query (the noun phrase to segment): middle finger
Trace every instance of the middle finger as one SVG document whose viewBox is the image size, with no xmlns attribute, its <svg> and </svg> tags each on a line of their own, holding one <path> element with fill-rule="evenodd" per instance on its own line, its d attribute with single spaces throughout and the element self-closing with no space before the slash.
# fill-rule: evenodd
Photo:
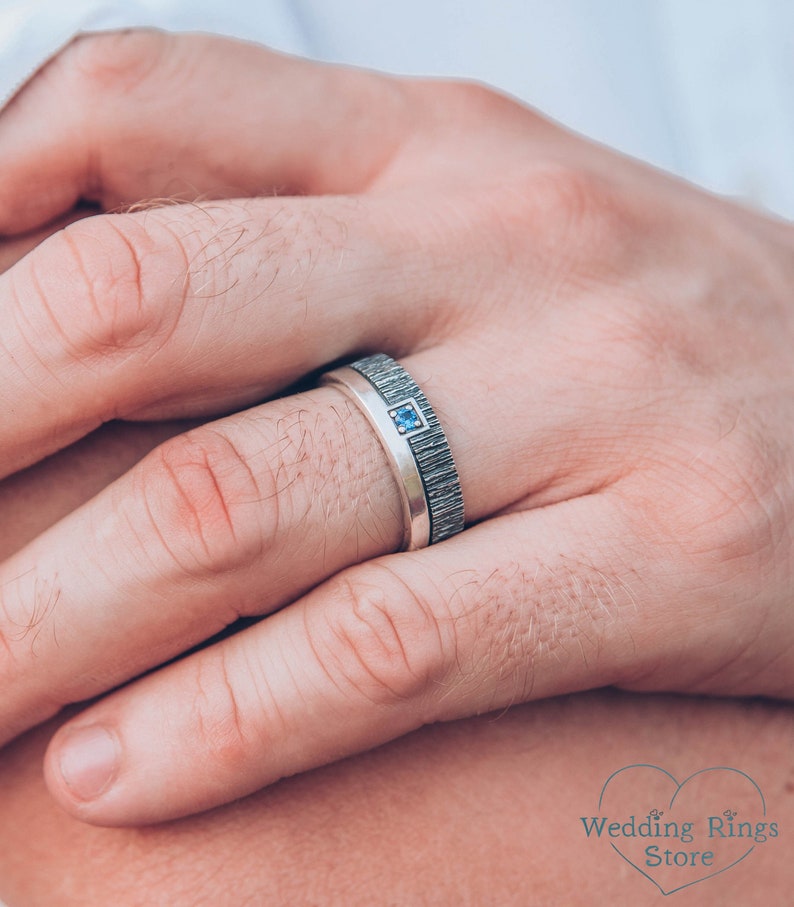
<svg viewBox="0 0 794 907">
<path fill-rule="evenodd" d="M 260 400 L 326 362 L 365 347 L 407 348 L 419 335 L 428 336 L 427 324 L 438 282 L 432 279 L 432 248 L 416 255 L 421 240 L 396 208 L 385 218 L 378 201 L 328 197 L 320 199 L 262 199 L 197 206 L 180 205 L 130 214 L 93 217 L 70 226 L 50 238 L 0 278 L 0 335 L 5 353 L 0 364 L 0 476 L 11 473 L 68 444 L 113 418 L 162 418 L 217 413 Z M 405 274 L 421 275 L 424 297 L 404 293 Z"/>
</svg>

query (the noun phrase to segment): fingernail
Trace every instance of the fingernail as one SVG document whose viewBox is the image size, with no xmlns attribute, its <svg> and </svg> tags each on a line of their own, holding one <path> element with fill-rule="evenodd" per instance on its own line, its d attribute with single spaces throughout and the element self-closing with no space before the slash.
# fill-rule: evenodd
<svg viewBox="0 0 794 907">
<path fill-rule="evenodd" d="M 100 796 L 110 785 L 114 779 L 118 768 L 119 747 L 115 736 L 102 726 L 95 725 L 70 730 L 60 748 L 59 767 L 62 778 L 69 789 L 77 798 L 84 800 L 93 800 Z"/>
</svg>

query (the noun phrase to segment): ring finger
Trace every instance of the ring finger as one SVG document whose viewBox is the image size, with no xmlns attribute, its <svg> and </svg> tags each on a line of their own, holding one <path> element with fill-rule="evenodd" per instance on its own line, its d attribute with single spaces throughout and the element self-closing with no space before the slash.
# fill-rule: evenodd
<svg viewBox="0 0 794 907">
<path fill-rule="evenodd" d="M 0 635 L 5 644 L 7 681 L 0 711 L 0 739 L 6 740 L 70 702 L 94 696 L 214 635 L 241 616 L 266 615 L 346 567 L 400 549 L 404 525 L 400 490 L 378 437 L 356 404 L 332 387 L 322 387 L 274 401 L 170 439 L 93 500 L 34 540 L 0 567 L 0 594 L 3 610 Z M 499 453 L 464 444 L 444 387 L 430 377 L 425 382 L 460 451 L 458 462 L 471 519 L 478 519 L 516 500 L 520 485 L 487 488 L 473 476 L 493 471 Z M 432 362 L 454 381 L 463 381 L 466 364 L 443 347 L 408 359 L 408 366 L 427 376 Z M 468 416 L 485 410 L 487 400 L 469 404 Z"/>
</svg>

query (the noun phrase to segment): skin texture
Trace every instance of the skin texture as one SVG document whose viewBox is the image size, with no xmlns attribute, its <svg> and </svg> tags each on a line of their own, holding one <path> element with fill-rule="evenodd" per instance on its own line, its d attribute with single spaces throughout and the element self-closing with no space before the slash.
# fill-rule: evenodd
<svg viewBox="0 0 794 907">
<path fill-rule="evenodd" d="M 765 703 L 638 695 L 603 691 L 521 706 L 488 716 L 427 727 L 378 750 L 284 781 L 246 799 L 197 817 L 140 829 L 106 829 L 82 824 L 58 807 L 44 785 L 40 766 L 52 732 L 71 712 L 23 736 L 0 752 L 0 894 L 11 907 L 105 907 L 110 903 L 125 907 L 280 904 L 301 905 L 414 904 L 585 905 L 602 901 L 617 905 L 658 904 L 659 891 L 606 850 L 584 840 L 578 817 L 592 814 L 602 781 L 619 766 L 642 760 L 657 762 L 681 778 L 702 767 L 719 764 L 739 765 L 759 782 L 785 837 L 794 823 L 794 775 L 790 766 L 794 720 L 790 707 Z M 155 445 L 189 427 L 182 423 L 122 425 L 116 422 L 67 451 L 0 483 L 0 556 L 8 557 L 128 470 Z M 677 904 L 786 903 L 794 880 L 785 846 L 762 846 L 740 867 L 675 895 Z M 0 245 L 0 270 L 8 267 L 49 233 L 51 229 Z"/>
<path fill-rule="evenodd" d="M 766 703 L 639 695 L 602 691 L 515 707 L 502 713 L 425 728 L 378 750 L 281 782 L 239 802 L 196 817 L 139 829 L 108 829 L 87 825 L 64 813 L 46 789 L 40 766 L 52 733 L 68 714 L 23 736 L 0 752 L 0 895 L 10 907 L 107 907 L 190 907 L 258 904 L 370 906 L 373 902 L 424 905 L 588 905 L 599 899 L 617 905 L 655 905 L 660 895 L 646 879 L 629 870 L 609 850 L 583 838 L 578 816 L 594 814 L 599 788 L 613 770 L 636 761 L 653 761 L 680 777 L 710 765 L 738 765 L 761 785 L 784 836 L 794 824 L 794 716 L 790 707 Z M 0 506 L 6 516 L 0 529 L 0 551 L 6 556 L 116 477 L 179 425 L 112 425 L 68 451 L 0 484 Z M 741 866 L 675 895 L 677 904 L 786 903 L 793 879 L 784 839 L 760 848 Z M 638 804 L 645 800 L 645 788 L 636 788 Z"/>
<path fill-rule="evenodd" d="M 124 907 L 219 907 L 262 904 L 361 907 L 375 903 L 426 905 L 503 905 L 510 907 L 584 906 L 601 901 L 621 907 L 653 907 L 663 897 L 649 881 L 623 864 L 605 842 L 586 841 L 579 817 L 595 815 L 600 787 L 613 770 L 648 758 L 681 778 L 698 769 L 727 762 L 743 767 L 761 786 L 783 837 L 763 844 L 741 865 L 672 896 L 678 906 L 701 907 L 731 903 L 787 904 L 794 875 L 785 845 L 794 819 L 794 779 L 790 756 L 794 723 L 789 706 L 597 692 L 516 707 L 500 717 L 490 716 L 426 728 L 380 749 L 282 782 L 244 800 L 200 816 L 146 828 L 109 829 L 86 825 L 65 814 L 48 795 L 38 767 L 52 726 L 32 732 L 0 753 L 0 894 L 11 907 L 103 907 L 111 903 Z M 646 799 L 638 787 L 637 804 Z"/>
<path fill-rule="evenodd" d="M 791 517 L 794 510 L 792 228 L 714 199 L 574 137 L 505 98 L 471 85 L 406 82 L 292 61 L 237 42 L 135 33 L 79 40 L 35 79 L 0 118 L 0 228 L 8 234 L 46 223 L 83 197 L 104 210 L 162 195 L 191 201 L 81 220 L 46 241 L 1 278 L 2 390 L 7 410 L 0 431 L 0 470 L 11 473 L 113 419 L 186 418 L 248 409 L 176 437 L 2 565 L 1 738 L 10 739 L 70 703 L 100 695 L 202 642 L 242 617 L 271 615 L 248 629 L 108 694 L 55 736 L 46 761 L 47 783 L 63 807 L 90 823 L 146 823 L 200 810 L 419 728 L 544 697 L 611 684 L 627 689 L 785 697 L 794 690 Z M 260 403 L 329 361 L 381 349 L 401 358 L 440 414 L 459 467 L 470 529 L 425 551 L 393 555 L 401 530 L 396 486 L 377 439 L 356 408 L 327 387 Z"/>
<path fill-rule="evenodd" d="M 369 905 L 373 902 L 424 905 L 589 905 L 599 900 L 630 906 L 658 904 L 659 892 L 605 849 L 583 839 L 578 816 L 593 814 L 600 785 L 618 767 L 640 761 L 656 762 L 681 778 L 703 767 L 726 764 L 739 766 L 758 780 L 784 836 L 794 824 L 794 715 L 788 706 L 600 691 L 526 705 L 488 716 L 427 727 L 378 750 L 282 782 L 238 802 L 192 818 L 139 829 L 101 829 L 78 821 L 56 805 L 44 783 L 41 764 L 52 733 L 74 710 L 18 739 L 0 752 L 0 895 L 10 907 L 107 907 L 238 907 L 242 905 Z M 42 464 L 0 483 L 0 552 L 5 558 L 127 470 L 154 445 L 185 428 L 180 424 L 111 425 Z M 784 841 L 760 849 L 743 865 L 675 895 L 677 904 L 701 907 L 726 903 L 785 903 L 794 880 Z M 0 245 L 0 262 L 8 262 L 21 248 Z M 637 803 L 645 801 L 645 788 L 636 787 Z"/>
</svg>

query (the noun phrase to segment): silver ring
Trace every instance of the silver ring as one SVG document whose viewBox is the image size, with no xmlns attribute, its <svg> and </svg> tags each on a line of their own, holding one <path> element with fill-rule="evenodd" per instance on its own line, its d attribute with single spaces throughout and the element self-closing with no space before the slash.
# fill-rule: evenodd
<svg viewBox="0 0 794 907">
<path fill-rule="evenodd" d="M 401 550 L 415 550 L 440 541 L 462 531 L 464 527 L 464 504 L 458 474 L 446 436 L 435 413 L 421 390 L 400 364 L 386 354 L 376 354 L 323 374 L 319 384 L 337 388 L 356 404 L 374 428 L 400 482 L 405 528 Z"/>
</svg>

